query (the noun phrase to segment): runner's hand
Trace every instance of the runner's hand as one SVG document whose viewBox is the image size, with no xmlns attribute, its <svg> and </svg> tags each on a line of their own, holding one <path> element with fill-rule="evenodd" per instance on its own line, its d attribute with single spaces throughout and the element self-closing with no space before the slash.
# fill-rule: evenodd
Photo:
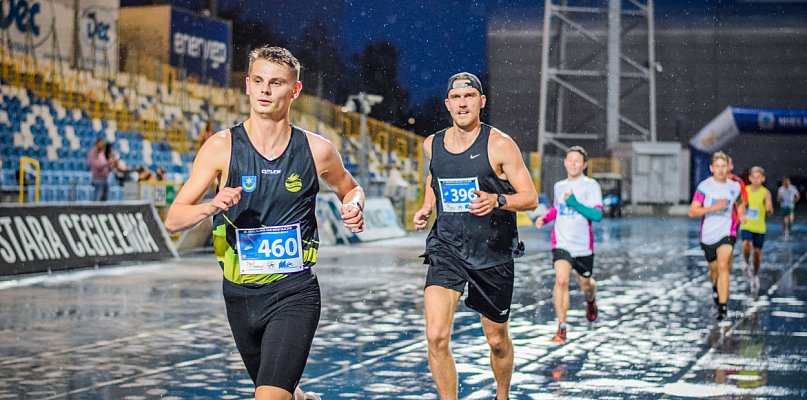
<svg viewBox="0 0 807 400">
<path fill-rule="evenodd" d="M 498 206 L 497 195 L 477 190 L 471 190 L 471 193 L 478 196 L 470 201 L 469 211 L 472 215 L 481 216 L 489 214 L 492 210 Z"/>
<path fill-rule="evenodd" d="M 217 214 L 223 211 L 227 211 L 231 207 L 238 203 L 241 197 L 242 187 L 240 186 L 234 188 L 230 187 L 226 187 L 219 191 L 213 200 L 209 203 L 214 209 L 213 215 Z"/>
<path fill-rule="evenodd" d="M 541 216 L 536 219 L 534 224 L 537 229 L 542 229 L 545 224 L 544 217 L 545 216 Z"/>
<path fill-rule="evenodd" d="M 424 207 L 416 211 L 413 219 L 413 223 L 417 230 L 421 230 L 425 228 L 431 215 L 432 209 L 429 207 Z"/>
<path fill-rule="evenodd" d="M 727 208 L 729 202 L 725 199 L 720 199 L 714 202 L 711 207 L 711 211 L 720 211 Z"/>
<path fill-rule="evenodd" d="M 340 207 L 341 215 L 345 227 L 349 229 L 353 233 L 360 233 L 363 231 L 364 223 L 363 213 L 357 205 L 353 203 L 345 203 Z"/>
</svg>

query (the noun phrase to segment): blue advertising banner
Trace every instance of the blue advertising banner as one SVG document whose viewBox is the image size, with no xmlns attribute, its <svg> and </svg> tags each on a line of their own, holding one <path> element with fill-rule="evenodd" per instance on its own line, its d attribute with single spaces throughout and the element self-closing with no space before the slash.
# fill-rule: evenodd
<svg viewBox="0 0 807 400">
<path fill-rule="evenodd" d="M 213 83 L 223 86 L 227 86 L 229 82 L 230 71 L 231 25 L 227 22 L 197 15 L 185 10 L 172 8 L 171 14 L 170 61 L 172 66 L 186 71 L 188 77 L 194 77 L 201 83 Z"/>
<path fill-rule="evenodd" d="M 768 109 L 748 108 L 742 108 L 732 107 L 731 109 L 738 128 L 741 133 L 755 133 L 766 134 L 770 133 L 781 134 L 792 134 L 807 133 L 807 110 Z"/>
</svg>

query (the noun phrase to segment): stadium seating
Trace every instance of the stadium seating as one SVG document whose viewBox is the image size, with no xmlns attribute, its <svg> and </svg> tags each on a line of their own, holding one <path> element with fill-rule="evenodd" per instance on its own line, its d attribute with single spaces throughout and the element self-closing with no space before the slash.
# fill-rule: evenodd
<svg viewBox="0 0 807 400">
<path fill-rule="evenodd" d="M 114 79 L 96 77 L 90 71 L 78 71 L 68 68 L 57 82 L 49 82 L 43 77 L 45 84 L 36 85 L 18 75 L 9 75 L 6 71 L 0 78 L 0 154 L 2 161 L 2 189 L 8 191 L 17 190 L 20 157 L 32 157 L 40 162 L 40 200 L 47 202 L 86 201 L 94 198 L 92 179 L 87 163 L 87 154 L 99 137 L 111 143 L 125 166 L 133 171 L 142 165 L 153 171 L 159 168 L 166 170 L 166 181 L 184 181 L 187 177 L 197 149 L 196 143 L 208 120 L 216 121 L 219 128 L 234 125 L 245 119 L 249 103 L 239 90 L 218 88 L 186 82 L 169 89 L 165 84 L 119 72 Z M 314 130 L 328 138 L 343 151 L 345 166 L 351 173 L 358 174 L 362 148 L 359 140 L 357 114 L 342 114 L 340 107 L 304 94 L 292 106 L 292 122 L 306 129 Z M 404 157 L 388 149 L 393 137 L 406 140 L 409 155 L 413 154 L 412 148 L 419 149 L 421 141 L 412 138 L 412 134 L 368 118 L 368 132 L 370 136 L 369 171 L 371 183 L 377 186 L 382 185 L 390 168 L 398 168 L 411 183 L 420 181 L 417 161 L 410 156 Z M 110 200 L 122 200 L 122 189 L 115 178 L 110 177 Z"/>
</svg>

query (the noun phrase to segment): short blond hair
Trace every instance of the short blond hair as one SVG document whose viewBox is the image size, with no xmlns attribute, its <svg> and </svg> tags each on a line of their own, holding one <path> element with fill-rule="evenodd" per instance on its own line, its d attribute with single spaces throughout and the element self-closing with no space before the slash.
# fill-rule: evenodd
<svg viewBox="0 0 807 400">
<path fill-rule="evenodd" d="M 259 59 L 283 65 L 293 70 L 295 80 L 299 81 L 300 77 L 301 65 L 298 59 L 288 50 L 284 48 L 275 46 L 264 45 L 254 49 L 249 54 L 249 60 L 248 73 L 250 73 L 254 62 Z"/>
<path fill-rule="evenodd" d="M 765 176 L 765 169 L 759 166 L 753 166 L 749 171 L 749 175 L 754 173 L 758 173 L 764 176 Z"/>
<path fill-rule="evenodd" d="M 716 151 L 712 156 L 711 164 L 713 164 L 719 159 L 720 159 L 724 160 L 727 164 L 731 164 L 731 159 L 727 154 L 722 151 Z"/>
</svg>

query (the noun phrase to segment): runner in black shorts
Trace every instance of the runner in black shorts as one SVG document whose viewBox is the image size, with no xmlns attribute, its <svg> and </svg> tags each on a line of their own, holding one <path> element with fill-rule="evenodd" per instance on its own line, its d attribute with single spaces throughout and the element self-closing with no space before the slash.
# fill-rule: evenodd
<svg viewBox="0 0 807 400">
<path fill-rule="evenodd" d="M 518 240 L 515 211 L 526 211 L 537 207 L 537 196 L 517 145 L 509 136 L 480 121 L 480 113 L 486 102 L 479 79 L 471 73 L 459 73 L 449 79 L 445 102 L 453 121 L 452 126 L 428 137 L 424 142 L 424 152 L 431 160 L 423 207 L 415 213 L 414 224 L 419 229 L 425 228 L 433 210 L 437 209 L 437 219 L 426 241 L 425 261 L 429 266 L 424 293 L 429 365 L 441 400 L 457 400 L 457 373 L 449 343 L 455 309 L 467 283 L 468 287 L 467 305 L 481 314 L 482 326 L 491 350 L 490 360 L 497 387 L 497 399 L 507 400 L 513 366 L 513 348 L 508 329 L 514 274 L 513 258 L 523 252 L 523 246 Z"/>
<path fill-rule="evenodd" d="M 713 175 L 699 183 L 689 208 L 689 216 L 701 218 L 700 229 L 700 240 L 709 268 L 708 276 L 712 283 L 712 297 L 717 309 L 716 319 L 720 323 L 728 318 L 728 303 L 730 291 L 730 278 L 732 265 L 733 249 L 736 239 L 738 226 L 745 222 L 745 206 L 742 200 L 742 188 L 739 183 L 729 178 L 730 164 L 730 158 L 724 153 L 719 151 L 713 154 L 710 169 Z"/>
<path fill-rule="evenodd" d="M 576 271 L 577 280 L 585 297 L 586 317 L 589 322 L 595 321 L 598 315 L 598 308 L 596 302 L 596 283 L 593 277 L 594 241 L 592 222 L 599 222 L 603 216 L 601 187 L 597 181 L 584 175 L 588 157 L 587 153 L 581 146 L 573 146 L 567 149 L 563 162 L 567 175 L 566 179 L 556 182 L 553 188 L 553 204 L 546 213 L 535 220 L 535 225 L 539 230 L 547 223 L 555 221 L 552 233 L 552 247 L 553 265 L 555 272 L 555 284 L 553 288 L 553 304 L 558 322 L 557 330 L 551 341 L 558 343 L 565 343 L 567 335 L 567 314 L 570 306 L 569 281 L 572 270 Z"/>
<path fill-rule="evenodd" d="M 304 131 L 290 124 L 289 112 L 292 101 L 299 96 L 302 86 L 299 80 L 300 63 L 287 49 L 265 46 L 251 51 L 249 58 L 249 75 L 245 81 L 251 107 L 249 119 L 208 139 L 198 153 L 188 180 L 183 186 L 169 210 L 165 224 L 171 233 L 186 229 L 213 215 L 215 254 L 224 274 L 223 291 L 229 321 L 236 344 L 249 374 L 256 386 L 255 400 L 317 399 L 314 395 L 306 394 L 298 387 L 319 320 L 321 304 L 319 285 L 312 268 L 317 261 L 318 237 L 315 207 L 320 177 L 331 187 L 342 202 L 341 215 L 345 226 L 355 232 L 362 232 L 364 195 L 362 189 L 345 169 L 333 144 L 316 134 Z M 219 190 L 212 202 L 196 204 L 218 176 Z"/>
</svg>

